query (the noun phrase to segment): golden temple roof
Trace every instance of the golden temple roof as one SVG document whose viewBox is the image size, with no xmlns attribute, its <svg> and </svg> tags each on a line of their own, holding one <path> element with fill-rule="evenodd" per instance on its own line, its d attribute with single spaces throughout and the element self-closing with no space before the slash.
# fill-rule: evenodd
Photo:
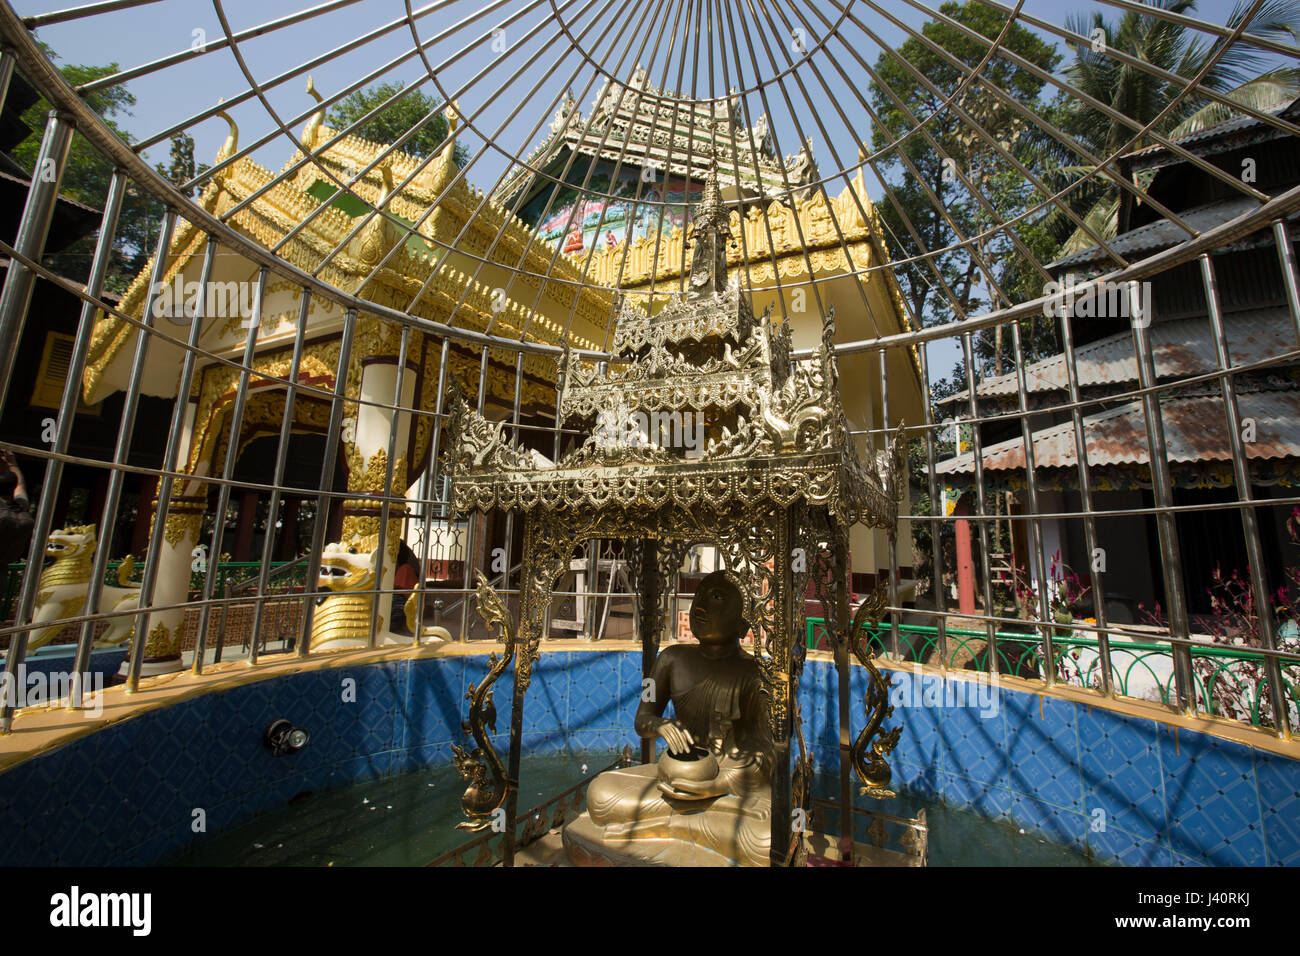
<svg viewBox="0 0 1300 956">
<path fill-rule="evenodd" d="M 805 188 L 817 175 L 809 145 L 784 160 L 775 151 L 766 115 L 752 128 L 743 125 L 739 96 L 733 93 L 726 101 L 698 100 L 649 86 L 646 70 L 637 67 L 628 83 L 608 79 L 596 93 L 591 113 L 585 119 L 568 93 L 545 138 L 500 184 L 493 195 L 506 202 L 550 179 L 533 172 L 547 170 L 566 150 L 639 168 L 649 166 L 668 174 L 701 182 L 712 165 L 718 165 L 723 186 L 738 186 L 744 195 L 770 198 Z"/>
<path fill-rule="evenodd" d="M 201 194 L 200 205 L 219 217 L 258 194 L 227 220 L 237 230 L 270 249 L 280 244 L 298 225 L 306 223 L 277 251 L 287 261 L 344 290 L 403 312 L 428 280 L 428 286 L 411 314 L 463 328 L 510 338 L 557 344 L 564 338 L 564 327 L 552 314 L 583 319 L 596 329 L 605 329 L 613 315 L 613 294 L 581 283 L 575 267 L 533 236 L 529 227 L 491 202 L 475 213 L 484 196 L 461 180 L 455 182 L 450 147 L 402 190 L 390 188 L 415 171 L 420 160 L 400 151 L 392 151 L 381 166 L 352 186 L 351 192 L 373 208 L 392 192 L 387 208 L 396 216 L 420 224 L 419 236 L 448 243 L 464 230 L 456 250 L 481 256 L 500 232 L 493 259 L 514 268 L 517 262 L 560 280 L 542 282 L 538 275 L 519 274 L 513 296 L 505 295 L 448 264 L 437 268 L 443 249 L 435 245 L 430 253 L 412 250 L 410 242 L 395 250 L 400 231 L 387 217 L 375 216 L 326 263 L 326 259 L 356 228 L 356 219 L 307 191 L 307 187 L 320 180 L 319 169 L 307 162 L 297 176 L 277 175 L 246 156 L 217 173 Z M 104 371 L 136 333 L 133 327 L 115 316 L 100 314 L 94 332 L 83 386 L 89 401 L 103 399 Z M 349 135 L 317 155 L 325 168 L 347 178 L 382 155 L 386 147 Z M 207 235 L 186 220 L 179 220 L 172 240 L 164 285 L 202 257 Z M 119 310 L 128 315 L 142 316 L 153 268 L 152 256 L 124 294 Z M 554 361 L 541 355 L 525 356 L 526 372 L 553 379 Z M 574 347 L 597 350 L 602 343 L 572 331 L 567 338 Z M 234 128 L 220 155 L 232 155 L 237 141 Z M 328 127 L 317 126 L 313 135 L 321 142 L 335 134 Z M 449 192 L 428 216 L 433 198 L 451 182 Z M 284 169 L 303 158 L 300 152 Z M 536 310 L 531 307 L 542 287 Z"/>
</svg>

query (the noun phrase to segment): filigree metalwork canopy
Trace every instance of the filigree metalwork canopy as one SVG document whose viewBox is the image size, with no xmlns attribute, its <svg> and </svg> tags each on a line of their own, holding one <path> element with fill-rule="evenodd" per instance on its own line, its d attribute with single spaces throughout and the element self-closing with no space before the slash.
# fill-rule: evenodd
<svg viewBox="0 0 1300 956">
<path fill-rule="evenodd" d="M 600 515 L 610 516 L 612 534 L 638 530 L 649 536 L 673 536 L 683 514 L 710 515 L 720 521 L 742 514 L 773 513 L 799 505 L 824 508 L 840 521 L 893 529 L 897 520 L 898 438 L 864 466 L 851 440 L 839 395 L 838 371 L 833 345 L 834 311 L 824 317 L 821 346 L 815 358 L 792 360 L 789 322 L 775 323 L 770 310 L 756 318 L 746 295 L 724 283 L 725 270 L 716 269 L 713 252 L 725 246 L 726 217 L 718 211 L 716 170 L 696 211 L 690 289 L 653 315 L 624 304 L 613 339 L 619 361 L 608 366 L 577 362 L 566 349 L 559 361 L 560 412 L 564 425 L 596 426 L 581 445 L 554 462 L 504 435 L 504 423 L 490 423 L 459 397 L 452 411 L 453 508 L 461 513 L 499 508 L 555 517 L 580 514 L 582 525 L 601 525 Z M 704 430 L 699 443 L 681 441 L 684 430 Z"/>
<path fill-rule="evenodd" d="M 805 801 L 810 770 L 793 704 L 803 659 L 802 629 L 806 570 L 796 573 L 795 555 L 831 550 L 830 573 L 842 577 L 848 573 L 844 528 L 859 521 L 895 534 L 901 475 L 901 424 L 885 452 L 873 452 L 865 465 L 857 454 L 840 400 L 833 311 L 823 317 L 820 347 L 811 358 L 792 358 L 789 319 L 777 325 L 770 309 L 756 317 L 747 297 L 724 283 L 728 225 L 713 169 L 693 219 L 689 287 L 654 314 L 623 305 L 614 337 L 615 361 L 598 364 L 577 362 L 567 348 L 560 357 L 557 377 L 560 421 L 587 437 L 556 461 L 506 435 L 504 422 L 490 422 L 455 391 L 449 428 L 452 509 L 461 514 L 499 509 L 522 513 L 525 523 L 520 624 L 509 641 L 516 656 L 514 714 L 520 713 L 555 582 L 580 542 L 603 536 L 632 542 L 634 573 L 643 601 L 640 624 L 645 660 L 650 660 L 668 616 L 659 583 L 677 569 L 687 545 L 711 543 L 742 586 L 776 746 L 787 758 L 792 733 L 801 754 L 793 782 L 788 761 L 778 761 L 774 780 L 773 859 L 787 860 L 791 843 L 785 822 L 792 792 Z M 488 712 L 475 704 L 466 727 L 487 747 L 479 760 L 462 757 L 462 770 L 488 813 L 515 791 L 513 770 L 485 799 L 479 795 L 495 757 L 483 728 Z M 469 693 L 473 700 L 491 699 L 486 690 L 499 674 L 498 668 Z M 518 766 L 519 734 L 512 727 L 511 768 Z M 845 609 L 827 607 L 827 619 L 847 624 Z M 889 776 L 881 757 L 876 772 Z"/>
</svg>

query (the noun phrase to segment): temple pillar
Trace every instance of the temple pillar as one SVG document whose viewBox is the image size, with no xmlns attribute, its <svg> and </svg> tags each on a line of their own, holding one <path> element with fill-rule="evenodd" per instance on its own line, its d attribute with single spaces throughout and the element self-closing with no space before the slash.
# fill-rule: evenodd
<svg viewBox="0 0 1300 956">
<path fill-rule="evenodd" d="M 370 360 L 361 370 L 360 397 L 365 404 L 357 406 L 353 424 L 354 440 L 346 446 L 349 467 L 348 492 L 383 493 L 387 472 L 390 441 L 392 437 L 394 411 L 381 406 L 394 403 L 398 369 L 396 363 L 391 360 Z M 344 500 L 343 524 L 339 540 L 346 545 L 355 537 L 365 538 L 378 532 L 382 519 L 383 503 L 381 499 L 361 495 Z M 396 557 L 400 544 L 405 512 L 402 502 L 391 502 L 378 585 L 381 591 L 392 591 Z M 401 496 L 407 487 L 407 444 L 411 414 L 401 411 L 391 451 L 393 459 L 391 494 Z M 411 641 L 411 637 L 393 634 L 391 616 L 392 594 L 380 594 L 376 626 L 378 643 L 402 643 Z M 409 369 L 404 378 L 400 405 L 408 409 L 414 400 L 417 376 Z"/>
<path fill-rule="evenodd" d="M 337 541 L 341 539 L 343 526 L 344 509 L 337 499 L 331 498 L 327 505 L 327 514 L 324 519 L 327 523 L 326 541 Z"/>
<path fill-rule="evenodd" d="M 298 544 L 297 527 L 301 500 L 297 498 L 289 498 L 284 500 L 281 518 L 280 536 L 277 545 L 277 559 L 283 561 L 290 561 L 298 556 Z"/>
<path fill-rule="evenodd" d="M 148 547 L 150 526 L 152 522 L 153 506 L 155 502 L 158 484 L 158 476 L 148 475 L 142 478 L 136 517 L 129 550 L 132 555 L 139 555 L 144 553 Z"/>
<path fill-rule="evenodd" d="M 206 478 L 209 463 L 205 460 L 195 461 L 191 448 L 196 407 L 192 400 L 188 405 L 180 447 L 182 461 L 187 462 L 191 478 L 174 483 L 169 501 L 152 603 L 153 607 L 177 605 L 174 609 L 152 612 L 149 616 L 141 670 L 142 678 L 182 670 L 181 649 L 184 634 L 185 603 L 189 594 L 192 565 L 197 559 L 194 553 L 199 541 L 204 516 L 208 508 Z M 159 506 L 155 499 L 156 485 L 148 500 L 153 504 L 149 535 L 156 520 Z M 119 673 L 125 677 L 129 666 L 129 656 Z M 204 556 L 204 561 L 215 560 L 214 556 Z"/>
<path fill-rule="evenodd" d="M 971 530 L 969 521 L 960 517 L 955 523 L 955 536 L 959 609 L 962 615 L 971 615 L 975 614 L 974 579 Z M 935 588 L 942 586 L 942 568 L 935 568 Z M 963 501 L 958 506 L 955 513 L 960 514 L 968 513 L 968 508 Z"/>
</svg>

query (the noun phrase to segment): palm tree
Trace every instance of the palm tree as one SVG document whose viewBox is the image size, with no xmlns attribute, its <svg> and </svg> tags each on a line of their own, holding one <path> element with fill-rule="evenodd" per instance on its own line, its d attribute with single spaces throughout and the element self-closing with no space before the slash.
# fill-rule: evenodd
<svg viewBox="0 0 1300 956">
<path fill-rule="evenodd" d="M 1107 158 L 1152 144 L 1153 140 L 1146 135 L 1134 142 L 1138 130 L 1154 122 L 1153 131 L 1168 139 L 1180 137 L 1219 123 L 1237 111 L 1205 95 L 1205 89 L 1256 111 L 1269 111 L 1300 96 L 1300 67 L 1273 67 L 1269 55 L 1253 45 L 1217 37 L 1210 43 L 1203 34 L 1182 24 L 1131 10 L 1115 24 L 1098 12 L 1071 15 L 1065 23 L 1069 32 L 1104 41 L 1096 46 L 1076 43 L 1076 59 L 1064 72 L 1072 86 L 1129 119 L 1121 121 L 1079 98 L 1066 107 L 1063 126 L 1099 157 Z M 1078 209 L 1095 232 L 1108 240 L 1116 234 L 1120 193 L 1110 171 L 1104 170 L 1077 195 Z M 1248 31 L 1256 36 L 1289 42 L 1300 40 L 1300 0 L 1267 0 L 1250 20 Z M 1142 0 L 1146 5 L 1176 14 L 1195 12 L 1196 0 Z M 1062 255 L 1094 244 L 1094 240 L 1080 228 L 1062 245 Z M 1250 4 L 1239 0 L 1225 26 L 1233 31 L 1246 19 Z M 1173 77 L 1163 76 L 1120 59 L 1109 51 L 1118 50 Z M 1057 173 L 1072 177 L 1093 172 L 1092 166 L 1063 166 Z M 1189 93 L 1184 88 L 1209 65 L 1213 64 Z"/>
</svg>

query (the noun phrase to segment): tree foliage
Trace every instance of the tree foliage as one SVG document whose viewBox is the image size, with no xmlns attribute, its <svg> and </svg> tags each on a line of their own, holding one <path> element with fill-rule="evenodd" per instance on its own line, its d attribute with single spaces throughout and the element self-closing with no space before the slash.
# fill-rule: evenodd
<svg viewBox="0 0 1300 956">
<path fill-rule="evenodd" d="M 1070 15 L 1065 28 L 1088 39 L 1088 43 L 1073 41 L 1074 59 L 1064 71 L 1071 86 L 1125 118 L 1114 115 L 1081 97 L 1073 97 L 1062 106 L 1062 126 L 1101 160 L 1155 143 L 1144 127 L 1167 138 L 1183 136 L 1227 119 L 1233 109 L 1206 96 L 1206 90 L 1261 111 L 1273 108 L 1300 96 L 1300 68 L 1275 66 L 1269 55 L 1255 46 L 1219 37 L 1208 43 L 1205 34 L 1184 25 L 1131 9 L 1117 20 L 1108 19 L 1101 10 Z M 1103 239 L 1113 238 L 1117 230 L 1119 190 L 1110 172 L 1102 170 L 1070 199 Z M 1250 34 L 1294 44 L 1300 36 L 1300 0 L 1266 0 L 1248 24 Z M 1147 6 L 1178 15 L 1195 14 L 1196 0 L 1142 0 Z M 1062 253 L 1094 246 L 1096 240 L 1078 229 L 1063 244 Z M 1253 4 L 1242 1 L 1235 6 L 1225 26 L 1233 31 L 1245 21 Z M 1093 167 L 1067 166 L 1059 171 L 1065 177 L 1093 171 Z M 1151 67 L 1147 70 L 1135 67 L 1116 51 Z"/>
<path fill-rule="evenodd" d="M 992 286 L 1018 280 L 1015 245 L 1007 234 L 988 231 L 1022 213 L 1036 192 L 997 147 L 1030 166 L 1040 146 L 1041 134 L 981 85 L 961 85 L 988 54 L 989 44 L 968 36 L 943 18 L 934 18 L 919 30 L 926 39 L 910 38 L 895 51 L 880 53 L 870 91 L 871 108 L 877 116 L 871 139 L 874 150 L 889 150 L 877 163 L 898 205 L 887 198 L 879 205 L 897 259 L 932 253 L 931 266 L 920 262 L 906 266 L 900 277 L 915 314 L 926 324 L 955 319 L 954 306 L 971 313 L 997 299 Z M 981 74 L 1017 102 L 1034 109 L 1044 82 L 1005 57 L 995 56 Z M 1005 16 L 974 0 L 967 4 L 945 3 L 939 13 L 992 41 L 1005 27 Z M 1058 57 L 1052 46 L 1019 25 L 1012 26 L 1004 45 L 1047 71 L 1055 68 Z M 976 135 L 974 125 L 982 126 L 989 139 Z M 979 264 L 982 259 L 993 266 L 986 275 Z M 944 291 L 936 271 L 952 292 L 952 299 Z M 1029 231 L 1021 224 L 1018 235 Z"/>
<path fill-rule="evenodd" d="M 1050 254 L 1057 241 L 1044 225 L 1045 211 L 1032 211 L 1046 198 L 1023 173 L 1036 168 L 1051 149 L 1049 137 L 1011 104 L 970 79 L 1007 25 L 1004 14 L 976 0 L 963 4 L 948 2 L 920 29 L 924 39 L 913 37 L 877 58 L 869 99 L 875 116 L 872 149 L 885 151 L 877 165 L 892 194 L 878 204 L 895 259 L 914 259 L 899 269 L 899 278 L 914 314 L 927 326 L 1041 295 L 1044 279 L 1036 264 Z M 1041 113 L 1044 80 L 1000 53 L 989 58 L 978 74 L 1027 111 Z M 1053 46 L 1019 24 L 1012 24 L 1001 42 L 1007 48 L 1050 74 L 1060 59 Z M 998 356 L 1009 362 L 1010 344 L 996 333 L 976 337 L 981 365 L 999 366 Z M 1040 328 L 1026 327 L 1026 350 L 1030 357 L 1050 351 L 1056 344 L 1049 324 Z M 987 43 L 964 32 L 962 28 L 989 39 Z"/>
<path fill-rule="evenodd" d="M 389 105 L 359 126 L 354 134 L 380 144 L 394 143 L 413 128 L 418 131 L 403 143 L 401 149 L 422 159 L 435 152 L 448 136 L 449 123 L 437 100 L 418 89 Z M 341 130 L 347 128 L 403 90 L 405 85 L 399 82 L 378 84 L 355 92 L 335 103 L 328 111 L 326 119 L 330 126 Z M 466 148 L 458 141 L 454 146 L 454 157 L 457 165 L 464 165 L 468 157 Z"/>
<path fill-rule="evenodd" d="M 128 187 L 116 229 L 113 256 L 108 269 L 105 288 L 110 292 L 121 293 L 144 265 L 156 243 L 163 207 L 142 190 Z M 96 209 L 103 209 L 115 166 L 79 134 L 74 134 L 60 184 L 60 194 Z M 118 118 L 130 115 L 136 98 L 123 86 L 112 86 L 86 95 L 86 103 L 101 116 L 108 127 L 130 144 L 133 136 L 118 125 Z M 41 97 L 22 115 L 22 121 L 35 132 L 13 148 L 11 155 L 30 175 L 36 164 L 50 103 Z M 96 239 L 92 233 L 58 253 L 47 256 L 45 263 L 50 269 L 70 278 L 84 280 L 88 274 Z M 118 72 L 120 67 L 114 62 L 103 66 L 65 65 L 59 68 L 65 79 L 75 87 Z M 57 56 L 44 44 L 44 52 L 53 59 Z"/>
</svg>

